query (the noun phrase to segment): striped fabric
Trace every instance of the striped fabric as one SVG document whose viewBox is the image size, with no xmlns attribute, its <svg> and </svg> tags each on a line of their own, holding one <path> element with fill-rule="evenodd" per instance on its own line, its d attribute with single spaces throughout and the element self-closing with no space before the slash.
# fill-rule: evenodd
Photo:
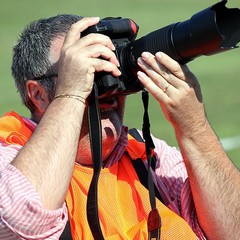
<svg viewBox="0 0 240 240">
<path fill-rule="evenodd" d="M 61 209 L 55 210 L 47 210 L 42 207 L 39 196 L 32 186 L 28 181 L 11 163 L 14 158 L 20 149 L 20 147 L 15 145 L 8 146 L 4 143 L 0 143 L 0 231 L 0 240 L 31 239 L 59 239 L 67 220 L 67 209 L 65 204 Z M 157 158 L 156 170 L 153 174 L 155 183 L 165 202 L 169 208 L 184 218 L 192 228 L 198 237 L 198 239 L 206 239 L 198 223 L 188 180 L 185 166 L 181 156 L 177 149 L 170 147 L 163 141 L 153 138 L 155 146 L 155 151 Z M 119 160 L 124 151 L 127 144 L 127 128 L 124 128 L 119 143 L 106 163 L 105 167 L 110 166 Z M 25 122 L 30 129 L 34 129 L 35 125 L 31 120 L 24 118 Z"/>
</svg>

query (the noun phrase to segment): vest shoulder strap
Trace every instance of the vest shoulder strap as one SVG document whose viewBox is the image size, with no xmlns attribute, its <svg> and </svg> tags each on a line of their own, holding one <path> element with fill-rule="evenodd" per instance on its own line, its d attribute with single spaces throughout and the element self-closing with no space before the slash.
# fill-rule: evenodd
<svg viewBox="0 0 240 240">
<path fill-rule="evenodd" d="M 148 170 L 145 166 L 142 159 L 140 158 L 136 159 L 130 159 L 133 161 L 131 161 L 135 170 L 142 185 L 147 189 L 148 189 Z M 144 140 L 137 130 L 136 128 L 132 128 L 130 129 L 129 130 L 129 134 L 135 139 L 140 142 L 144 142 Z M 157 188 L 154 183 L 154 187 L 155 195 L 163 204 L 164 202 Z M 151 167 L 154 171 L 155 170 L 156 162 L 156 157 L 154 156 L 153 155 Z"/>
</svg>

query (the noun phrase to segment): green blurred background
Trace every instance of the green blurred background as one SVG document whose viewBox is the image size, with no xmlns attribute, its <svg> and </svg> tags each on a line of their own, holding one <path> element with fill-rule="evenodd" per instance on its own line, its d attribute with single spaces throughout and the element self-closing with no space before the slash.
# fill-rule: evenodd
<svg viewBox="0 0 240 240">
<path fill-rule="evenodd" d="M 181 0 L 111 0 L 69 0 L 65 1 L 55 0 L 43 0 L 39 1 L 35 0 L 11 0 L 2 2 L 0 10 L 0 116 L 7 111 L 13 110 L 23 115 L 29 116 L 28 111 L 22 105 L 12 79 L 10 70 L 11 64 L 12 48 L 17 38 L 23 27 L 33 20 L 63 13 L 69 13 L 78 14 L 84 16 L 97 16 L 102 17 L 111 16 L 115 17 L 119 16 L 133 19 L 140 27 L 138 38 L 150 32 L 176 22 L 188 19 L 194 14 L 214 4 L 219 0 Z M 211 56 L 203 56 L 196 59 L 188 64 L 190 68 L 198 78 L 201 85 L 207 113 L 209 119 L 215 131 L 221 140 L 228 154 L 238 167 L 240 167 L 240 159 L 239 155 L 240 147 L 240 130 L 239 126 L 240 118 L 240 112 L 238 108 L 240 101 L 239 91 L 240 87 L 240 68 L 239 64 L 240 49 L 233 50 Z M 154 135 L 163 139 L 171 145 L 177 145 L 172 127 L 166 120 L 155 101 L 151 97 L 149 110 L 151 125 L 151 131 Z M 125 119 L 125 123 L 131 127 L 136 127 L 141 129 L 142 125 L 143 106 L 141 100 L 141 93 L 128 96 Z M 226 6 L 240 8 L 239 0 L 231 0 Z"/>
</svg>

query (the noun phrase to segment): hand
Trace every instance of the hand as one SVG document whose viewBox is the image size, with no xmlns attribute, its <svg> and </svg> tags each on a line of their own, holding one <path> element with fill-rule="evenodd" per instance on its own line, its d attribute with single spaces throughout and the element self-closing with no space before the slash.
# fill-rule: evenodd
<svg viewBox="0 0 240 240">
<path fill-rule="evenodd" d="M 72 25 L 68 33 L 67 34 L 61 51 L 59 63 L 58 79 L 56 89 L 56 94 L 74 94 L 82 96 L 86 99 L 92 91 L 93 82 L 95 73 L 103 71 L 109 72 L 115 76 L 119 76 L 121 73 L 118 68 L 119 64 L 114 52 L 115 48 L 111 40 L 108 36 L 100 34 L 89 34 L 81 38 L 80 37 L 81 32 L 82 32 L 90 26 L 97 24 L 99 22 L 99 18 L 84 18 Z"/>
<path fill-rule="evenodd" d="M 186 65 L 181 65 L 162 52 L 155 53 L 155 56 L 145 51 L 138 60 L 138 64 L 143 71 L 138 71 L 138 78 L 145 87 L 159 103 L 166 117 L 171 123 L 176 130 L 184 131 L 186 132 L 190 130 L 199 128 L 199 124 L 204 124 L 206 120 L 199 83 L 196 78 Z"/>
</svg>

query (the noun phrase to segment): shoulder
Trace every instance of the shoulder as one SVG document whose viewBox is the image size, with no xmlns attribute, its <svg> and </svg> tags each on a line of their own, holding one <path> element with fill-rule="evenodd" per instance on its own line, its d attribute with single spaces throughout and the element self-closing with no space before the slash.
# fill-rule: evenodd
<svg viewBox="0 0 240 240">
<path fill-rule="evenodd" d="M 176 161 L 178 161 L 182 162 L 183 160 L 182 156 L 179 150 L 176 146 L 171 146 L 165 141 L 156 137 L 152 134 L 151 135 L 154 145 L 154 150 L 156 157 L 160 159 L 165 160 L 170 158 Z M 142 139 L 143 141 L 143 136 L 142 131 L 137 129 L 137 132 Z M 136 139 L 139 141 L 137 138 Z"/>
<path fill-rule="evenodd" d="M 175 146 L 170 146 L 167 142 L 152 135 L 152 139 L 154 144 L 154 151 L 156 159 L 156 167 L 155 171 L 157 175 L 162 176 L 174 177 L 173 178 L 173 179 L 180 178 L 183 182 L 187 177 L 187 173 L 185 164 L 181 153 L 179 149 Z M 138 132 L 142 135 L 141 131 Z"/>
</svg>

